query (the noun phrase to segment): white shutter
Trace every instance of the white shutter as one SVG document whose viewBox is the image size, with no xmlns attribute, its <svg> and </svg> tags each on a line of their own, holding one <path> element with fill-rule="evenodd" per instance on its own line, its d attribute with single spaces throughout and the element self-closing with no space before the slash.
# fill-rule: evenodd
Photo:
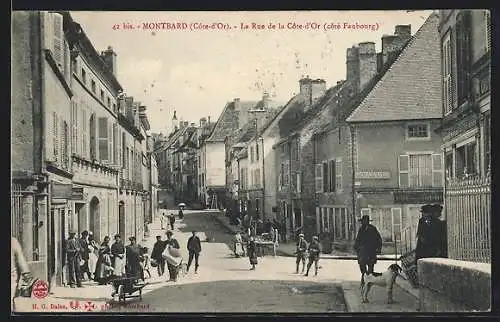
<svg viewBox="0 0 500 322">
<path fill-rule="evenodd" d="M 316 193 L 322 193 L 323 191 L 323 165 L 321 164 L 316 164 L 315 173 L 315 188 Z"/>
<path fill-rule="evenodd" d="M 58 128 L 58 117 L 56 112 L 53 112 L 53 131 L 52 135 L 53 145 L 53 161 L 58 162 L 59 160 L 58 155 L 59 157 L 59 147 Z"/>
<path fill-rule="evenodd" d="M 394 237 L 397 241 L 401 241 L 402 229 L 402 213 L 401 208 L 391 208 L 392 222 L 392 234 L 391 238 L 394 242 Z"/>
<path fill-rule="evenodd" d="M 46 125 L 48 130 L 44 141 L 46 142 L 45 153 L 45 159 L 49 161 L 54 161 L 54 145 L 53 147 L 54 141 L 53 137 L 54 135 L 54 113 L 48 115 L 47 119 L 47 123 Z"/>
<path fill-rule="evenodd" d="M 337 191 L 341 190 L 343 186 L 342 181 L 342 159 L 338 157 L 335 163 L 335 190 Z"/>
<path fill-rule="evenodd" d="M 301 173 L 297 173 L 296 176 L 296 191 L 297 193 L 301 193 Z"/>
<path fill-rule="evenodd" d="M 53 51 L 53 35 L 54 31 L 53 30 L 54 28 L 53 17 L 52 13 L 47 12 L 43 10 L 42 15 L 44 32 L 43 39 L 44 40 L 43 49 Z"/>
<path fill-rule="evenodd" d="M 442 187 L 444 178 L 443 177 L 443 170 L 444 168 L 443 163 L 443 159 L 442 154 L 433 154 L 432 157 L 432 186 L 435 187 Z"/>
<path fill-rule="evenodd" d="M 59 141 L 60 147 L 60 163 L 64 169 L 65 167 L 66 169 L 66 147 L 67 149 L 66 134 L 65 121 L 61 118 L 61 119 L 59 123 L 59 131 L 60 143 Z"/>
<path fill-rule="evenodd" d="M 99 160 L 104 161 L 109 161 L 109 155 L 108 134 L 109 136 L 108 129 L 109 125 L 108 123 L 108 119 L 105 117 L 99 117 L 98 120 L 98 150 Z"/>
<path fill-rule="evenodd" d="M 400 155 L 398 159 L 399 180 L 399 186 L 400 188 L 404 188 L 409 187 L 409 156 L 407 155 Z"/>
<path fill-rule="evenodd" d="M 78 154 L 78 146 L 80 145 L 78 141 L 79 141 L 78 134 L 78 118 L 79 120 L 78 113 L 79 115 L 78 105 L 76 101 L 72 101 L 72 116 L 73 116 L 71 125 L 72 131 L 72 153 Z"/>
<path fill-rule="evenodd" d="M 111 164 L 113 161 L 113 157 L 114 153 L 113 148 L 113 130 L 112 126 L 108 123 L 108 160 Z"/>
<path fill-rule="evenodd" d="M 58 13 L 51 13 L 52 17 L 53 26 L 53 30 L 52 37 L 53 35 L 52 47 L 54 58 L 60 69 L 64 72 L 64 44 L 63 21 L 63 16 Z"/>
<path fill-rule="evenodd" d="M 485 10 L 485 15 L 486 33 L 486 47 L 487 51 L 491 51 L 491 14 L 489 10 Z"/>
</svg>

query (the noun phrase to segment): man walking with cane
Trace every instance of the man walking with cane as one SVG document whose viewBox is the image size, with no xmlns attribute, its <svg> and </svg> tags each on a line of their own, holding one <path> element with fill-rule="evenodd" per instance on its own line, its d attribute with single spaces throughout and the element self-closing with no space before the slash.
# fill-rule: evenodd
<svg viewBox="0 0 500 322">
<path fill-rule="evenodd" d="M 199 255 L 201 251 L 201 242 L 198 236 L 196 236 L 196 231 L 192 231 L 192 235 L 188 240 L 187 244 L 187 248 L 189 253 L 189 257 L 187 267 L 187 272 L 189 272 L 189 269 L 192 263 L 192 262 L 194 256 L 195 262 L 195 273 L 196 275 L 198 270 L 199 264 Z"/>
</svg>

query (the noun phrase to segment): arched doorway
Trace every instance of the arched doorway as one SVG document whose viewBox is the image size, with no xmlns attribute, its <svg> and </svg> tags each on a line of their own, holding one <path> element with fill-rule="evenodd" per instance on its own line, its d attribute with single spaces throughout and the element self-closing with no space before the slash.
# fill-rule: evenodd
<svg viewBox="0 0 500 322">
<path fill-rule="evenodd" d="M 119 233 L 123 239 L 125 236 L 125 206 L 123 201 L 120 201 L 119 204 L 119 215 L 118 219 L 119 227 Z"/>
<path fill-rule="evenodd" d="M 101 241 L 100 228 L 100 208 L 99 201 L 97 197 L 93 197 L 90 202 L 89 217 L 89 230 L 93 232 L 94 237 L 100 242 Z"/>
</svg>

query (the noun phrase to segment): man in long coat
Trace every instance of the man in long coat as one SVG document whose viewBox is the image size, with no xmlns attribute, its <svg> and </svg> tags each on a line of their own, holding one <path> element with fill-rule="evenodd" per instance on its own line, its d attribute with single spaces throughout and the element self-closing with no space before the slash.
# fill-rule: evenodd
<svg viewBox="0 0 500 322">
<path fill-rule="evenodd" d="M 442 227 L 442 223 L 438 218 L 440 215 L 442 207 L 439 205 L 428 205 L 421 206 L 422 217 L 419 220 L 417 232 L 416 259 L 424 258 L 439 257 L 441 254 L 443 242 L 442 241 L 442 235 L 443 231 Z"/>
<path fill-rule="evenodd" d="M 366 273 L 373 273 L 374 266 L 377 261 L 377 254 L 381 252 L 382 244 L 382 239 L 376 227 L 369 223 L 370 219 L 368 215 L 363 215 L 361 219 L 361 226 L 359 230 L 355 241 L 354 248 L 357 254 L 359 267 L 362 275 Z M 361 281 L 363 284 L 363 279 Z"/>
<path fill-rule="evenodd" d="M 158 276 L 162 276 L 164 274 L 165 270 L 165 260 L 162 255 L 162 254 L 166 247 L 166 242 L 162 240 L 162 236 L 156 236 L 156 242 L 153 247 L 152 253 L 151 254 L 151 258 L 155 260 L 157 264 Z"/>
<path fill-rule="evenodd" d="M 140 263 L 141 261 L 141 251 L 140 247 L 136 242 L 136 238 L 133 236 L 129 238 L 130 244 L 126 246 L 126 271 L 128 276 L 133 277 L 138 277 L 136 278 L 142 277 L 142 271 Z"/>
</svg>

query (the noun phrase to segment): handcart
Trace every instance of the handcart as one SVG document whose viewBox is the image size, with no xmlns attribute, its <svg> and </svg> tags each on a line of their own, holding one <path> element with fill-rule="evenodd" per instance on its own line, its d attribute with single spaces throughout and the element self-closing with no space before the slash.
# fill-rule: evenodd
<svg viewBox="0 0 500 322">
<path fill-rule="evenodd" d="M 137 277 L 118 277 L 111 280 L 110 283 L 113 285 L 114 291 L 112 294 L 113 299 L 116 295 L 118 298 L 118 302 L 124 302 L 128 298 L 133 298 L 137 297 L 142 300 L 142 289 L 148 284 Z M 138 293 L 139 294 L 133 294 Z"/>
</svg>

